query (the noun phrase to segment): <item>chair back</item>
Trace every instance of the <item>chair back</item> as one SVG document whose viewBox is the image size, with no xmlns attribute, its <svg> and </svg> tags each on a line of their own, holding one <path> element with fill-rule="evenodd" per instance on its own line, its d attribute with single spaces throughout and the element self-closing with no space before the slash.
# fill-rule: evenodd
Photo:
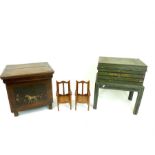
<svg viewBox="0 0 155 155">
<path fill-rule="evenodd" d="M 88 95 L 89 93 L 89 91 L 90 87 L 89 89 L 90 85 L 90 81 L 85 82 L 87 81 L 76 81 L 76 87 L 77 95 Z M 80 90 L 80 88 L 81 88 L 81 89 Z"/>
<path fill-rule="evenodd" d="M 70 93 L 71 92 L 70 85 L 70 81 L 59 81 L 61 82 L 56 81 L 57 89 L 58 96 L 59 95 L 65 95 Z"/>
</svg>

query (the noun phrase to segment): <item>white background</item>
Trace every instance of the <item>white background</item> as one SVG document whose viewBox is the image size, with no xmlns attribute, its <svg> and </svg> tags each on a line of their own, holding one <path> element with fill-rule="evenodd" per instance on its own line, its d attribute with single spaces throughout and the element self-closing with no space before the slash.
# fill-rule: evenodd
<svg viewBox="0 0 155 155">
<path fill-rule="evenodd" d="M 155 73 L 154 69 L 155 63 L 155 4 L 154 0 L 77 0 L 56 0 L 52 1 L 42 0 L 0 0 L 0 71 L 2 72 L 6 64 L 17 64 L 35 62 L 49 62 L 55 71 L 53 79 L 53 84 L 54 106 L 53 110 L 49 110 L 45 107 L 28 111 L 22 112 L 16 117 L 10 112 L 6 89 L 2 81 L 0 83 L 0 154 L 7 154 L 26 155 L 31 154 L 44 155 L 56 155 L 65 154 L 70 155 L 75 154 L 80 155 L 85 154 L 100 155 L 115 155 L 113 154 L 125 155 L 146 154 L 151 155 L 155 155 L 155 108 L 154 99 Z M 128 57 L 135 58 L 139 58 L 147 64 L 148 69 L 144 83 L 145 89 L 138 115 L 133 115 L 132 112 L 136 96 L 135 94 L 133 101 L 127 101 L 128 92 L 109 90 L 101 90 L 98 102 L 98 109 L 94 111 L 92 107 L 93 103 L 94 84 L 98 59 L 99 56 Z M 73 110 L 69 111 L 69 106 L 60 105 L 60 112 L 57 111 L 56 103 L 55 88 L 56 80 L 70 80 L 72 88 L 74 102 L 75 80 L 91 80 L 91 105 L 90 112 L 87 111 L 87 106 L 83 105 L 77 107 L 77 111 L 75 112 L 73 103 Z"/>
</svg>

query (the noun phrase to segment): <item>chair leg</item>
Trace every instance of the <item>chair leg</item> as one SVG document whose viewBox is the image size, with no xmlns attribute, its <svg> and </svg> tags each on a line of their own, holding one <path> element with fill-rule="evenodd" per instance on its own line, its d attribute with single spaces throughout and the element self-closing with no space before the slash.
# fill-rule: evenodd
<svg viewBox="0 0 155 155">
<path fill-rule="evenodd" d="M 70 105 L 70 111 L 72 108 L 72 97 L 70 95 L 70 103 L 69 101 Z"/>
<path fill-rule="evenodd" d="M 77 102 L 75 102 L 75 110 L 77 110 Z"/>
<path fill-rule="evenodd" d="M 59 112 L 59 103 L 57 103 L 58 110 Z"/>
<path fill-rule="evenodd" d="M 72 108 L 72 103 L 70 101 L 70 111 Z"/>
<path fill-rule="evenodd" d="M 88 110 L 89 112 L 90 103 L 90 99 L 88 97 Z"/>
<path fill-rule="evenodd" d="M 75 94 L 75 110 L 77 110 L 77 96 Z"/>
<path fill-rule="evenodd" d="M 89 102 L 88 104 L 88 112 L 89 110 Z"/>
</svg>

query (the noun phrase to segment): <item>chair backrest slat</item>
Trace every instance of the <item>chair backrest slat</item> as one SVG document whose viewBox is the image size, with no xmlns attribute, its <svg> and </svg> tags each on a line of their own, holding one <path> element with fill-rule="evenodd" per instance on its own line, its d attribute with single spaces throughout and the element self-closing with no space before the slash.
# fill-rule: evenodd
<svg viewBox="0 0 155 155">
<path fill-rule="evenodd" d="M 63 96 L 65 93 L 64 82 L 63 84 L 62 82 L 63 88 Z"/>
</svg>

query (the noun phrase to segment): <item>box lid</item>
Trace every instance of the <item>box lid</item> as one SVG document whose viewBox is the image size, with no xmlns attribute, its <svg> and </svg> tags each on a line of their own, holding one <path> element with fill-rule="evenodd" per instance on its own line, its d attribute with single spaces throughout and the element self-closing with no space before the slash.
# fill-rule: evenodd
<svg viewBox="0 0 155 155">
<path fill-rule="evenodd" d="M 116 68 L 121 69 L 119 68 L 126 70 L 138 70 L 136 71 L 140 70 L 145 71 L 147 70 L 147 68 L 146 64 L 141 61 L 140 59 L 130 58 L 124 58 L 108 57 L 99 57 L 98 65 L 98 69 L 108 68 L 109 69 L 113 68 L 118 69 Z"/>
<path fill-rule="evenodd" d="M 142 66 L 146 66 L 140 59 L 128 58 L 123 58 L 109 57 L 99 57 L 99 63 L 110 64 L 114 64 L 118 65 L 116 64 L 121 65 L 131 65 Z"/>
<path fill-rule="evenodd" d="M 25 77 L 38 76 L 46 74 L 47 75 L 51 75 L 55 72 L 54 71 L 47 62 L 43 62 L 39 63 L 35 63 L 23 64 L 11 65 L 7 65 L 4 70 L 2 74 L 1 75 L 1 79 L 6 80 L 4 79 L 20 78 Z"/>
</svg>

